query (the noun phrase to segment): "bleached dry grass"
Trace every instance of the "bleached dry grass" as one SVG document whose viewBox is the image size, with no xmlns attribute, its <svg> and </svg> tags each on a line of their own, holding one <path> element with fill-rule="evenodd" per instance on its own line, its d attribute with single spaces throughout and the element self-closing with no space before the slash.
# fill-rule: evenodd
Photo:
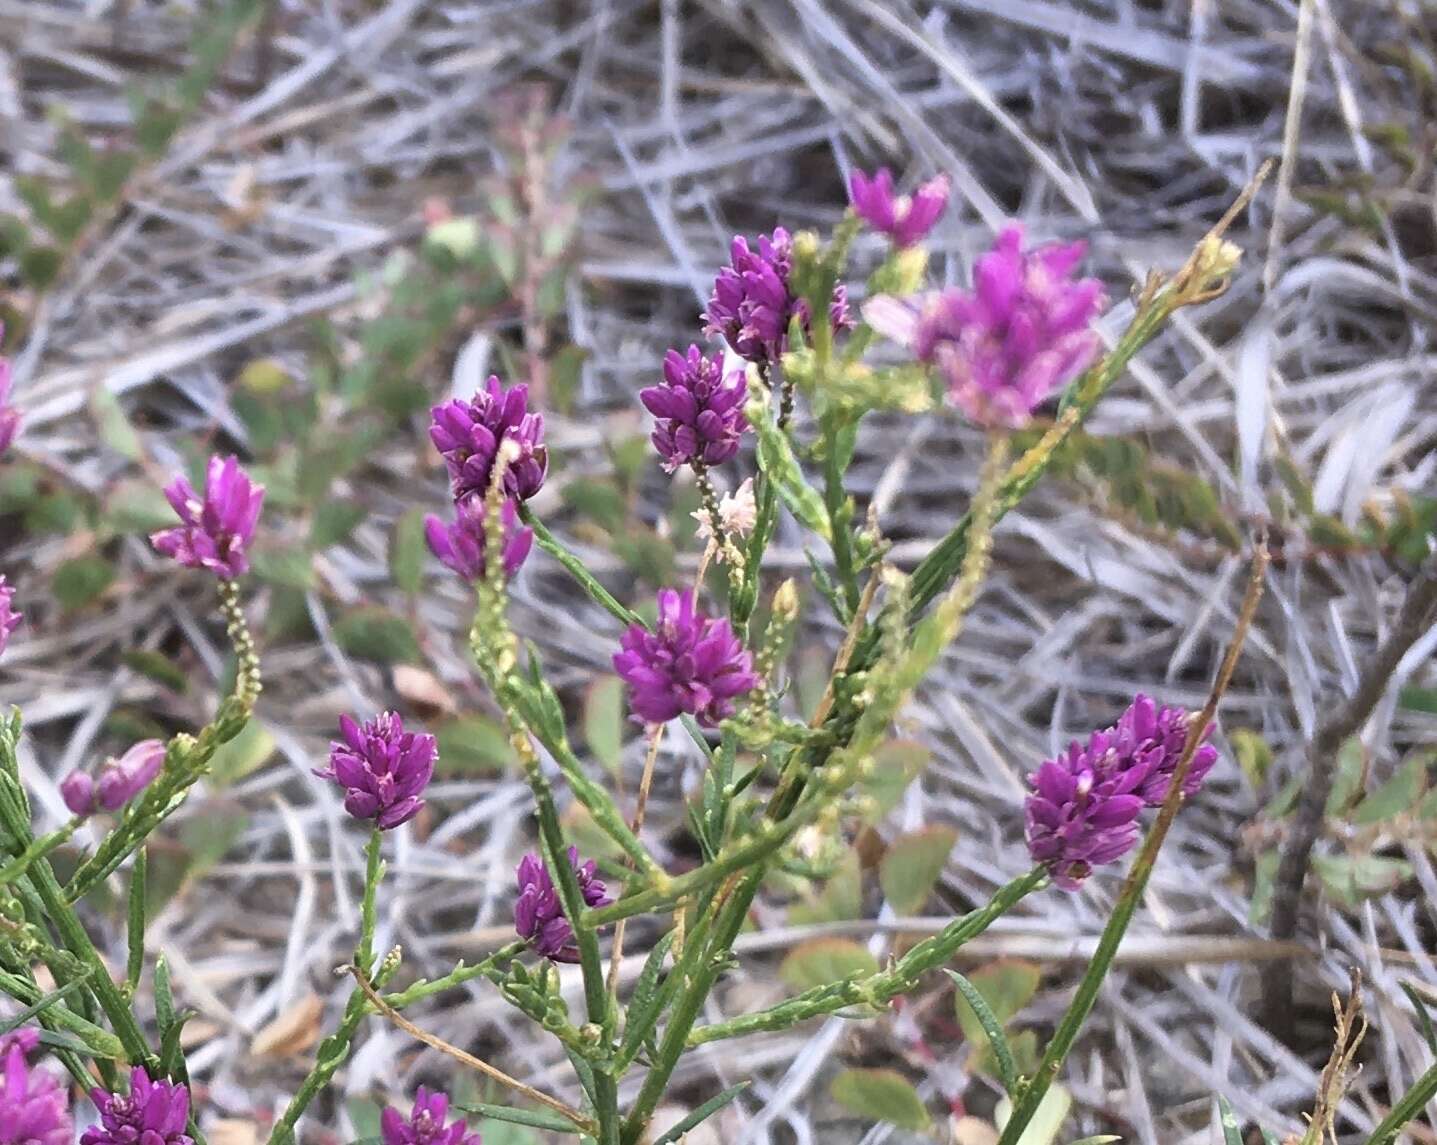
<svg viewBox="0 0 1437 1145">
<path fill-rule="evenodd" d="M 1433 32 L 1411 0 L 939 0 L 914 7 L 876 0 L 594 4 L 394 0 L 365 6 L 284 4 L 267 51 L 248 45 L 231 63 L 206 112 L 43 305 L 15 372 L 30 426 L 22 450 L 94 490 L 126 469 L 79 413 L 96 385 L 125 401 L 158 474 L 175 463 L 174 434 L 220 434 L 243 443 L 225 388 L 244 361 L 267 355 L 302 369 L 307 319 L 359 322 L 355 277 L 419 234 L 418 206 L 430 194 L 472 208 L 476 180 L 497 162 L 485 106 L 517 81 L 544 81 L 577 128 L 562 164 L 604 190 L 585 218 L 583 259 L 566 316 L 574 339 L 589 348 L 579 418 L 552 420 L 568 480 L 594 471 L 604 435 L 640 428 L 633 396 L 668 345 L 686 341 L 730 233 L 833 223 L 851 163 L 953 175 L 960 204 L 936 234 L 938 277 L 958 280 L 999 220 L 1016 214 L 1040 237 L 1088 237 L 1122 325 L 1127 293 L 1149 268 L 1173 268 L 1266 156 L 1286 159 L 1282 182 L 1248 211 L 1235 236 L 1251 252 L 1225 299 L 1182 317 L 1143 356 L 1090 423 L 1095 432 L 1143 432 L 1170 458 L 1211 480 L 1233 514 L 1262 515 L 1279 445 L 1314 477 L 1318 507 L 1355 521 L 1366 501 L 1437 486 L 1431 137 Z M 1258 800 L 1228 760 L 1176 826 L 1121 969 L 1113 975 L 1068 1073 L 1080 1109 L 1071 1137 L 1114 1125 L 1143 1145 L 1212 1141 L 1210 1093 L 1225 1091 L 1242 1117 L 1294 1128 L 1325 1054 L 1328 991 L 1363 969 L 1374 1032 L 1343 1117 L 1356 1136 L 1426 1060 L 1398 979 L 1436 983 L 1437 869 L 1418 841 L 1404 846 L 1419 884 L 1348 914 L 1315 902 L 1293 970 L 1308 1021 L 1296 1052 L 1254 1023 L 1257 960 L 1278 955 L 1246 921 Z M 895 814 L 894 828 L 947 821 L 962 832 L 941 886 L 944 903 L 959 911 L 1025 867 L 1018 803 L 1026 770 L 1073 734 L 1110 720 L 1137 689 L 1195 706 L 1227 634 L 1242 582 L 1242 560 L 1159 542 L 1050 482 L 1001 525 L 995 574 L 966 632 L 907 719 L 938 757 Z M 263 1118 L 297 1083 L 299 1064 L 249 1054 L 252 1036 L 317 992 L 332 1024 L 361 871 L 360 836 L 310 772 L 340 711 L 395 703 L 390 674 L 346 657 L 327 637 L 327 616 L 354 600 L 387 600 L 387 524 L 409 506 L 443 497 L 418 424 L 363 475 L 374 513 L 348 547 L 328 553 L 309 604 L 321 640 L 269 654 L 262 715 L 280 751 L 232 792 L 250 823 L 230 857 L 160 920 L 153 934 L 186 1000 L 204 1015 L 190 1059 L 217 1114 Z M 58 822 L 57 777 L 93 753 L 114 706 L 162 702 L 153 686 L 118 663 L 118 650 L 183 642 L 198 674 L 218 675 L 222 647 L 204 584 L 178 581 L 136 542 L 123 553 L 124 587 L 103 610 L 63 621 L 38 600 L 0 678 L 0 700 L 26 709 L 39 814 Z M 57 109 L 100 134 L 123 122 L 125 84 L 180 57 L 192 12 L 9 0 L 0 4 L 0 136 L 9 155 L 0 208 L 14 202 L 9 173 L 49 172 Z M 1393 607 L 1399 572 L 1376 554 L 1340 559 L 1289 545 L 1223 716 L 1266 735 L 1285 779 L 1320 711 L 1346 689 Z M 525 845 L 526 791 L 515 778 L 441 783 L 426 831 L 398 833 L 379 936 L 426 972 L 505 939 L 512 863 Z M 909 1053 L 898 1026 L 832 1022 L 811 1031 L 707 1048 L 676 1078 L 687 1103 L 743 1076 L 756 1082 L 718 1129 L 722 1141 L 849 1139 L 825 1086 L 839 1060 L 896 1061 Z M 948 528 L 972 489 L 979 441 L 953 419 L 880 419 L 864 435 L 852 482 L 911 561 Z M 1100 877 L 1080 896 L 1049 892 L 983 942 L 982 954 L 1034 957 L 1050 968 L 1033 1019 L 1055 1018 L 1116 886 Z M 572 694 L 607 664 L 616 626 L 536 558 L 515 586 L 517 618 Z M 565 1061 L 480 986 L 421 1020 L 440 1035 L 503 1058 L 510 1071 L 574 1096 Z M 419 613 L 432 665 L 463 707 L 485 704 L 462 653 L 466 598 L 437 571 Z M 376 1021 L 342 1080 L 346 1093 L 402 1092 L 449 1066 Z M 1390 693 L 1363 735 L 1380 776 L 1410 747 L 1437 742 L 1433 718 L 1396 708 Z M 798 936 L 775 910 L 761 910 L 749 960 L 715 1005 L 764 993 L 780 951 Z M 698 768 L 671 739 L 649 820 L 660 851 L 678 839 L 681 794 Z M 1373 185 L 1383 223 L 1371 231 L 1303 204 L 1306 189 Z M 3 567 L 25 587 L 60 558 L 56 542 L 3 537 Z M 1393 121 L 1411 129 L 1418 163 L 1408 172 L 1370 130 Z M 780 532 L 773 567 L 802 568 L 797 533 Z M 1406 668 L 1431 684 L 1432 632 Z M 896 926 L 856 927 L 881 952 Z M 820 647 L 837 635 L 815 618 L 803 641 Z M 436 393 L 466 379 L 415 378 Z"/>
</svg>

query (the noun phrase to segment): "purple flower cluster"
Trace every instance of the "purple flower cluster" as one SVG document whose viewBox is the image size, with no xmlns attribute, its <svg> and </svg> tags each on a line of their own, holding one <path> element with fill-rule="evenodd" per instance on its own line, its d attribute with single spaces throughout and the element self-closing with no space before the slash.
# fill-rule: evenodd
<svg viewBox="0 0 1437 1145">
<path fill-rule="evenodd" d="M 422 1086 L 418 1088 L 411 1114 L 407 1119 L 394 1108 L 386 1108 L 381 1115 L 381 1139 L 384 1145 L 482 1145 L 481 1135 L 470 1131 L 462 1115 L 449 1125 L 444 1124 L 448 1116 L 449 1100 L 444 1093 L 430 1091 Z"/>
<path fill-rule="evenodd" d="M 518 446 L 518 457 L 505 474 L 505 488 L 509 495 L 524 501 L 535 495 L 543 484 L 548 464 L 547 448 L 543 443 L 544 416 L 528 411 L 528 386 L 521 384 L 506 389 L 498 377 L 491 375 L 485 386 L 469 400 L 453 400 L 431 408 L 430 439 L 444 459 L 456 501 L 475 496 L 482 498 L 487 492 L 501 441 L 510 440 Z"/>
<path fill-rule="evenodd" d="M 328 768 L 314 770 L 316 777 L 333 780 L 346 789 L 344 804 L 347 813 L 359 819 L 372 819 L 380 830 L 392 829 L 410 820 L 423 806 L 422 793 L 432 777 L 438 748 L 433 735 L 405 732 L 400 715 L 386 711 L 361 724 L 347 715 L 340 717 L 341 740 L 332 742 Z"/>
<path fill-rule="evenodd" d="M 194 1145 L 186 1130 L 189 1114 L 190 1093 L 185 1085 L 161 1079 L 152 1081 L 144 1068 L 137 1067 L 132 1071 L 129 1095 L 121 1095 L 96 1088 L 91 1091 L 91 1097 L 100 1114 L 101 1124 L 85 1131 L 80 1138 L 80 1145 Z"/>
<path fill-rule="evenodd" d="M 153 533 L 150 540 L 156 550 L 188 567 L 209 570 L 224 579 L 234 579 L 248 571 L 247 549 L 251 543 L 264 498 L 264 487 L 253 483 L 234 457 L 222 458 L 214 456 L 208 464 L 204 496 L 200 497 L 185 476 L 179 476 L 163 491 L 183 524 Z"/>
<path fill-rule="evenodd" d="M 38 1032 L 31 1027 L 0 1036 L 0 1142 L 4 1145 L 72 1145 L 73 1131 L 65 1090 L 49 1073 L 31 1067 L 27 1059 L 39 1043 Z"/>
<path fill-rule="evenodd" d="M 810 319 L 806 302 L 794 293 L 790 283 L 793 253 L 792 237 L 782 228 L 775 228 L 771 236 L 760 235 L 754 250 L 743 236 L 735 236 L 731 244 L 731 264 L 720 269 L 704 315 L 706 332 L 723 336 L 737 355 L 757 364 L 775 363 L 786 350 L 789 327 L 794 317 L 799 319 L 806 330 Z M 845 286 L 836 285 L 829 307 L 829 320 L 835 330 L 851 327 Z"/>
<path fill-rule="evenodd" d="M 13 606 L 14 588 L 7 584 L 5 576 L 0 573 L 0 653 L 3 653 L 11 635 L 20 625 L 22 616 Z"/>
<path fill-rule="evenodd" d="M 1035 407 L 1088 367 L 1099 351 L 1100 339 L 1090 325 L 1106 304 L 1102 284 L 1095 279 L 1071 279 L 1087 248 L 1080 242 L 1024 250 L 1022 227 L 1014 223 L 1000 232 L 992 249 L 976 261 L 973 291 L 952 287 L 928 298 L 921 305 L 911 343 L 916 357 L 936 368 L 946 382 L 950 399 L 974 422 L 985 427 L 1020 428 L 1028 422 Z"/>
<path fill-rule="evenodd" d="M 5 358 L 0 358 L 0 456 L 5 453 L 18 434 L 21 419 L 19 411 L 9 404 L 12 386 L 12 375 L 10 361 Z M 0 323 L 0 338 L 3 338 L 4 328 Z"/>
<path fill-rule="evenodd" d="M 931 231 L 946 208 L 950 191 L 947 176 L 939 176 L 919 186 L 911 196 L 895 196 L 892 176 L 888 168 L 882 168 L 871 177 L 856 169 L 851 173 L 849 185 L 850 200 L 856 214 L 874 229 L 888 236 L 896 247 L 906 248 L 923 240 Z"/>
<path fill-rule="evenodd" d="M 641 402 L 658 421 L 651 438 L 663 461 L 664 468 L 670 472 L 685 464 L 706 468 L 727 461 L 737 453 L 741 434 L 749 428 L 743 409 L 747 388 L 741 371 L 724 372 L 721 357 L 708 357 L 694 344 L 683 354 L 669 349 L 663 364 L 663 383 L 640 391 Z"/>
<path fill-rule="evenodd" d="M 425 535 L 429 550 L 445 565 L 470 582 L 483 579 L 486 567 L 485 544 L 486 535 L 484 502 L 481 498 L 471 497 L 456 502 L 454 524 L 447 524 L 435 514 L 429 514 L 425 521 Z M 509 499 L 502 507 L 501 515 L 504 537 L 502 556 L 505 576 L 512 577 L 528 556 L 533 542 L 533 530 L 519 525 L 516 503 Z"/>
<path fill-rule="evenodd" d="M 662 589 L 658 594 L 658 621 L 652 632 L 640 624 L 632 624 L 621 639 L 621 651 L 613 656 L 613 666 L 629 687 L 632 712 L 647 723 L 660 723 L 686 713 L 710 728 L 734 713 L 734 700 L 754 688 L 760 680 L 752 670 L 752 658 L 726 619 L 711 619 L 696 608 L 694 590 Z"/>
<path fill-rule="evenodd" d="M 115 812 L 146 788 L 159 775 L 166 757 L 166 746 L 161 740 L 149 739 L 135 744 L 117 759 L 110 759 L 103 768 L 97 782 L 82 771 L 74 771 L 61 782 L 60 791 L 67 807 L 74 815 L 84 817 L 99 811 Z"/>
<path fill-rule="evenodd" d="M 1139 694 L 1113 727 L 1094 732 L 1084 745 L 1074 740 L 1063 755 L 1043 762 L 1030 779 L 1033 789 L 1025 804 L 1026 838 L 1033 859 L 1047 867 L 1055 882 L 1064 889 L 1075 890 L 1096 866 L 1118 860 L 1136 844 L 1139 831 L 1138 817 L 1143 808 L 1161 805 L 1167 794 L 1186 740 L 1190 717 L 1182 708 L 1158 707 L 1149 697 Z M 1184 795 L 1194 795 L 1217 758 L 1215 749 L 1204 743 L 1196 751 L 1183 785 Z"/>
<path fill-rule="evenodd" d="M 520 862 L 516 871 L 519 894 L 514 907 L 516 933 L 531 943 L 538 953 L 556 962 L 575 963 L 580 958 L 572 926 L 565 916 L 555 885 L 538 854 L 528 853 Z M 605 883 L 596 877 L 596 864 L 591 860 L 580 865 L 577 847 L 569 846 L 567 858 L 576 875 L 585 904 L 590 907 L 606 905 L 613 901 L 608 895 Z"/>
</svg>

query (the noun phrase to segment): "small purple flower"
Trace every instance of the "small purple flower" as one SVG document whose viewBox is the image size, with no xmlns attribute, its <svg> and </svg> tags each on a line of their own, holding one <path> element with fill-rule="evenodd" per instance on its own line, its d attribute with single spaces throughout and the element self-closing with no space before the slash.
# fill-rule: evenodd
<svg viewBox="0 0 1437 1145">
<path fill-rule="evenodd" d="M 1169 792 L 1172 778 L 1186 742 L 1190 719 L 1185 709 L 1174 707 L 1158 707 L 1150 697 L 1139 693 L 1112 730 L 1114 756 L 1128 767 L 1141 770 L 1143 777 L 1136 791 L 1150 808 L 1161 806 Z M 1191 797 L 1196 794 L 1217 759 L 1217 751 L 1211 744 L 1203 743 L 1197 748 L 1184 779 L 1182 787 L 1184 796 Z M 1210 724 L 1203 732 L 1204 740 L 1213 732 Z"/>
<path fill-rule="evenodd" d="M 976 261 L 973 291 L 953 287 L 923 299 L 913 332 L 912 348 L 917 358 L 935 367 L 946 381 L 950 398 L 973 422 L 986 427 L 1018 428 L 1027 424 L 1035 407 L 1086 368 L 1096 357 L 1101 342 L 1090 324 L 1106 305 L 1103 287 L 1097 279 L 1071 279 L 1085 252 L 1086 243 L 1057 244 L 1024 251 L 1022 227 L 1014 223 L 1000 232 L 992 249 Z"/>
<path fill-rule="evenodd" d="M 629 686 L 631 707 L 636 715 L 648 723 L 661 723 L 684 713 L 695 716 L 701 724 L 712 727 L 734 713 L 734 699 L 755 687 L 760 680 L 752 670 L 752 659 L 726 619 L 710 619 L 696 608 L 693 590 L 663 589 L 658 594 L 658 622 L 652 633 L 639 623 L 632 624 L 621 639 L 621 651 L 612 658 L 615 669 Z"/>
<path fill-rule="evenodd" d="M 556 888 L 542 861 L 536 853 L 528 853 L 520 862 L 516 871 L 519 894 L 514 907 L 516 933 L 531 942 L 538 953 L 556 962 L 577 963 L 579 956 L 572 927 L 565 916 Z M 608 895 L 605 883 L 596 877 L 596 863 L 591 860 L 580 865 L 577 846 L 569 846 L 568 860 L 576 875 L 585 904 L 590 907 L 606 905 L 613 901 Z"/>
<path fill-rule="evenodd" d="M 84 1131 L 79 1145 L 194 1145 L 186 1130 L 189 1113 L 190 1094 L 185 1085 L 161 1079 L 152 1081 L 144 1068 L 137 1067 L 132 1070 L 129 1095 L 121 1095 L 96 1088 L 91 1091 L 91 1097 L 100 1114 L 101 1124 Z"/>
<path fill-rule="evenodd" d="M 441 562 L 471 583 L 485 576 L 485 507 L 482 498 L 468 497 L 456 503 L 456 520 L 450 526 L 437 516 L 430 513 L 425 519 L 425 534 L 428 547 Z M 516 503 L 512 499 L 505 502 L 501 511 L 504 539 L 502 552 L 505 575 L 512 578 L 529 554 L 533 540 L 533 530 L 519 526 Z"/>
<path fill-rule="evenodd" d="M 430 1091 L 421 1085 L 417 1091 L 411 1114 L 407 1119 L 395 1109 L 386 1107 L 381 1116 L 381 1138 L 384 1145 L 482 1145 L 481 1135 L 471 1132 L 462 1115 L 446 1127 L 449 1103 L 446 1094 Z"/>
<path fill-rule="evenodd" d="M 9 404 L 12 386 L 11 364 L 7 358 L 0 358 L 0 455 L 4 454 L 18 434 L 21 418 L 19 411 Z M 0 323 L 0 338 L 3 338 L 4 328 Z"/>
<path fill-rule="evenodd" d="M 0 573 L 0 653 L 4 652 L 11 635 L 20 625 L 22 618 L 21 614 L 13 608 L 14 588 L 7 584 L 5 576 Z"/>
<path fill-rule="evenodd" d="M 329 767 L 313 771 L 320 778 L 334 780 L 346 789 L 344 807 L 356 819 L 373 819 L 381 831 L 397 827 L 412 818 L 423 806 L 422 793 L 432 777 L 438 748 L 433 735 L 405 732 L 400 715 L 385 711 L 361 725 L 347 715 L 340 716 L 341 741 L 331 742 Z"/>
<path fill-rule="evenodd" d="M 909 247 L 923 240 L 930 232 L 946 208 L 950 191 L 949 179 L 941 175 L 919 186 L 911 196 L 895 196 L 892 176 L 887 168 L 881 168 L 871 178 L 856 168 L 850 176 L 850 199 L 855 212 L 872 228 L 888 236 L 898 248 Z"/>
<path fill-rule="evenodd" d="M 740 436 L 748 427 L 743 407 L 747 392 L 743 372 L 735 370 L 725 375 L 721 357 L 705 357 L 697 345 L 690 345 L 685 355 L 670 348 L 663 363 L 663 384 L 640 390 L 641 402 L 658 421 L 651 438 L 669 473 L 684 464 L 707 467 L 724 463 L 738 452 Z"/>
<path fill-rule="evenodd" d="M 208 464 L 204 497 L 200 497 L 185 477 L 179 475 L 163 492 L 184 524 L 153 533 L 150 541 L 157 551 L 175 559 L 187 567 L 208 569 L 224 579 L 233 579 L 245 573 L 249 567 L 246 551 L 252 540 L 264 497 L 264 487 L 253 483 L 234 457 L 222 458 L 214 456 Z"/>
<path fill-rule="evenodd" d="M 456 501 L 475 495 L 482 498 L 487 492 L 500 442 L 508 438 L 519 446 L 519 455 L 504 477 L 508 494 L 521 500 L 532 498 L 542 485 L 547 471 L 548 453 L 543 441 L 544 420 L 541 414 L 527 412 L 527 385 L 519 384 L 506 390 L 498 377 L 491 374 L 485 386 L 469 400 L 452 400 L 431 408 L 430 438 L 437 450 L 443 455 Z"/>
<path fill-rule="evenodd" d="M 1072 891 L 1099 865 L 1115 861 L 1136 845 L 1139 829 L 1137 818 L 1144 804 L 1135 790 L 1143 780 L 1142 770 L 1110 766 L 1111 731 L 1096 731 L 1085 746 L 1073 741 L 1065 754 L 1041 764 L 1030 780 L 1034 790 L 1025 803 L 1026 836 L 1031 858 L 1047 867 L 1056 884 Z"/>
<path fill-rule="evenodd" d="M 73 1131 L 65 1089 L 47 1072 L 30 1066 L 26 1059 L 38 1044 L 38 1032 L 30 1027 L 0 1036 L 0 1145 L 72 1145 Z"/>
<path fill-rule="evenodd" d="M 774 230 L 772 236 L 760 235 L 753 250 L 743 236 L 735 236 L 731 244 L 731 264 L 720 269 L 704 316 L 706 333 L 721 334 L 739 356 L 759 364 L 776 362 L 787 349 L 787 335 L 792 318 L 799 317 L 806 329 L 810 319 L 805 301 L 794 294 L 789 281 L 792 268 L 792 236 L 781 227 Z M 839 284 L 834 290 L 829 309 L 829 319 L 835 331 L 851 326 L 845 286 Z"/>
<path fill-rule="evenodd" d="M 147 787 L 160 773 L 166 757 L 166 746 L 161 740 L 151 739 L 136 743 L 117 759 L 111 759 L 104 766 L 97 782 L 82 771 L 72 772 L 60 785 L 61 794 L 68 809 L 77 816 L 87 816 L 98 810 L 109 812 L 117 811 Z"/>
</svg>

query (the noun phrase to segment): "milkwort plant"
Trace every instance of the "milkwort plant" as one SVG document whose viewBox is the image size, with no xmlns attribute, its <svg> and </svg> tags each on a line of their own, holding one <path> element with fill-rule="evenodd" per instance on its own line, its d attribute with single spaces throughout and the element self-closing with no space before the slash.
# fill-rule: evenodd
<svg viewBox="0 0 1437 1145">
<path fill-rule="evenodd" d="M 975 263 L 970 285 L 925 291 L 925 238 L 946 207 L 948 184 L 938 178 L 901 197 L 887 172 L 853 176 L 851 209 L 826 242 L 807 232 L 735 239 L 702 318 L 710 344 L 671 350 L 637 399 L 652 415 L 658 465 L 691 472 L 701 494 L 702 557 L 695 581 L 662 588 L 651 621 L 620 603 L 546 528 L 528 504 L 548 473 L 543 417 L 526 386 L 493 378 L 475 395 L 434 408 L 430 435 L 450 478 L 453 514 L 426 523 L 432 554 L 475 590 L 472 656 L 501 710 L 533 797 L 539 845 L 515 871 L 515 940 L 482 960 L 395 989 L 402 953 L 374 946 L 385 837 L 421 810 L 438 753 L 435 738 L 388 712 L 345 715 L 317 779 L 341 787 L 346 812 L 371 825 L 350 993 L 341 1018 L 270 1133 L 273 1145 L 294 1143 L 309 1108 L 347 1060 L 362 1022 L 378 1014 L 510 1091 L 512 1102 L 455 1109 L 445 1094 L 420 1088 L 408 1110 L 386 1109 L 379 1124 L 384 1145 L 480 1145 L 462 1115 L 470 1111 L 607 1145 L 652 1141 L 651 1122 L 684 1053 L 705 1044 L 831 1014 L 878 1016 L 1020 901 L 1053 887 L 1070 890 L 1138 850 L 1094 958 L 1035 1069 L 1019 1075 L 997 1020 L 968 989 L 1012 1102 L 1001 1143 L 1017 1143 L 1062 1066 L 1140 899 L 1168 826 L 1216 760 L 1208 736 L 1262 582 L 1262 545 L 1236 633 L 1205 708 L 1190 713 L 1139 695 L 1110 724 L 1033 768 L 1022 817 L 1033 868 L 881 969 L 855 972 L 749 1014 L 700 1022 L 764 878 L 785 862 L 802 832 L 835 831 L 862 805 L 876 750 L 908 697 L 960 631 L 990 565 L 994 525 L 1031 489 L 1134 355 L 1175 311 L 1220 294 L 1240 252 L 1221 237 L 1239 203 L 1173 276 L 1148 278 L 1127 328 L 1105 353 L 1093 324 L 1106 304 L 1102 284 L 1080 275 L 1083 244 L 1036 244 L 1012 224 Z M 68 1145 L 81 1122 L 84 1145 L 203 1145 L 202 1114 L 190 1091 L 177 1010 L 163 957 L 146 968 L 146 844 L 205 774 L 215 750 L 242 730 L 261 693 L 260 665 L 240 601 L 265 494 L 235 458 L 214 457 L 200 489 L 181 476 L 165 490 L 177 523 L 152 536 L 154 550 L 214 582 L 236 663 L 233 689 L 199 733 L 143 743 L 60 784 L 70 821 L 39 837 L 19 770 L 20 713 L 0 720 L 0 987 L 21 1009 L 0 1024 L 0 1145 Z M 507 582 L 537 547 L 624 626 L 612 658 L 648 747 L 633 810 L 586 771 L 568 737 L 564 710 L 534 648 L 522 645 L 508 621 Z M 859 522 L 844 481 L 862 419 L 873 410 L 911 412 L 946 406 L 987 432 L 988 448 L 971 502 L 936 548 L 907 575 L 889 563 L 878 521 Z M 574 1106 L 426 1033 L 401 1013 L 416 1003 L 478 978 L 562 1044 L 584 1097 Z M 847 630 L 816 710 L 797 720 L 785 705 L 779 653 L 798 620 L 798 586 L 783 581 L 760 609 L 765 550 L 785 512 L 827 553 L 812 564 L 813 587 Z M 707 763 L 690 826 L 703 861 L 681 874 L 666 870 L 643 840 L 646 802 L 664 735 L 689 737 Z M 130 876 L 129 960 L 122 980 L 112 978 L 76 908 L 81 897 L 125 868 Z M 565 835 L 558 783 L 623 857 L 605 874 Z M 864 226 L 886 238 L 889 249 L 855 305 L 845 281 L 852 244 Z M 656 934 L 631 988 L 621 975 L 627 921 L 645 916 Z M 99 836 L 92 853 L 62 882 L 50 858 L 86 822 Z M 23 626 L 24 602 L 0 575 L 0 654 Z M 738 1096 L 741 1086 L 714 1095 L 659 1139 L 673 1142 Z M 578 965 L 583 1012 L 574 1014 L 561 993 L 557 963 Z M 1014 456 L 1013 439 L 1053 400 L 1058 411 L 1042 434 Z M 0 451 L 24 427 L 0 384 Z M 747 437 L 755 464 L 721 497 L 713 469 L 743 470 Z M 89 1097 L 87 1114 L 41 1055 L 47 1051 Z M 143 1021 L 134 1003 L 148 968 L 155 1020 Z M 1437 1082 L 1424 1077 L 1400 1107 L 1420 1111 Z M 641 1071 L 636 1097 L 620 1106 L 620 1079 Z"/>
</svg>

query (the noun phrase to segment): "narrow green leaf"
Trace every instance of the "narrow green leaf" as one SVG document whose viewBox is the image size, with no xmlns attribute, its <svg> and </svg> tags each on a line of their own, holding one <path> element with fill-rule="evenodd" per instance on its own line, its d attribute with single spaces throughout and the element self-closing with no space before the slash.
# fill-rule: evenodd
<svg viewBox="0 0 1437 1145">
<path fill-rule="evenodd" d="M 1224 1145 L 1244 1145 L 1240 1126 L 1236 1116 L 1228 1100 L 1223 1096 L 1219 1095 L 1218 1100 L 1221 1126 L 1224 1138 Z"/>
<path fill-rule="evenodd" d="M 1018 1077 L 1013 1058 L 1000 1022 L 981 992 L 966 978 L 956 971 L 944 970 L 952 980 L 985 1034 L 988 1046 L 994 1057 L 1005 1091 L 1011 1095 L 1018 1081 Z"/>
<path fill-rule="evenodd" d="M 144 938 L 146 922 L 146 893 L 147 847 L 141 846 L 135 854 L 132 866 L 129 895 L 127 939 L 128 943 L 127 962 L 127 983 L 132 993 L 138 987 L 144 960 Z"/>
<path fill-rule="evenodd" d="M 652 1145 L 671 1145 L 682 1140 L 684 1135 L 736 1099 L 751 1083 L 746 1080 L 727 1089 L 702 1104 L 654 1141 Z"/>
<path fill-rule="evenodd" d="M 546 1110 L 531 1110 L 479 1102 L 455 1103 L 456 1107 L 465 1112 L 504 1122 L 566 1134 L 577 1134 L 578 1130 L 574 1123 L 556 1113 Z"/>
<path fill-rule="evenodd" d="M 760 469 L 772 482 L 781 499 L 798 520 L 813 532 L 826 540 L 831 540 L 831 532 L 826 509 L 821 495 L 805 478 L 788 438 L 768 414 L 769 397 L 756 378 L 750 382 L 749 422 L 758 436 L 757 458 Z"/>
<path fill-rule="evenodd" d="M 26 1024 L 64 999 L 83 985 L 93 972 L 93 968 L 85 968 L 64 985 L 48 993 L 16 1015 L 0 1020 L 0 1034 L 8 1033 Z"/>
<path fill-rule="evenodd" d="M 847 1069 L 836 1075 L 830 1089 L 831 1095 L 843 1107 L 864 1118 L 888 1123 L 913 1132 L 923 1132 L 930 1124 L 929 1112 L 912 1084 L 896 1071 L 889 1069 Z"/>
<path fill-rule="evenodd" d="M 1435 1029 L 1428 1003 L 1414 988 L 1409 982 L 1400 982 L 1401 987 L 1407 995 L 1413 1006 L 1419 1025 L 1424 1037 L 1433 1053 L 1437 1056 L 1437 1029 Z"/>
</svg>

